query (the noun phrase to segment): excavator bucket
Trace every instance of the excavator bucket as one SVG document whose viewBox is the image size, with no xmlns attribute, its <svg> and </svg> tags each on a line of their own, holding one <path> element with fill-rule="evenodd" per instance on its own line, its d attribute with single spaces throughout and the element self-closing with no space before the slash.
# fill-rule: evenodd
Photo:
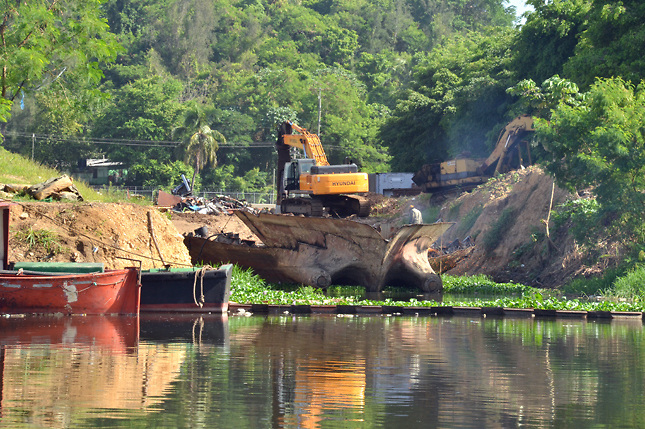
<svg viewBox="0 0 645 429">
<path fill-rule="evenodd" d="M 395 232 L 391 239 L 387 240 L 372 226 L 350 220 L 264 214 L 256 215 L 241 211 L 234 211 L 235 215 L 239 217 L 259 239 L 260 243 L 231 240 L 221 236 L 205 238 L 187 236 L 185 240 L 193 261 L 212 264 L 233 263 L 245 268 L 249 268 L 269 282 L 283 282 L 303 284 L 322 288 L 336 284 L 365 286 L 367 292 L 379 292 L 386 285 L 414 287 L 425 292 L 439 292 L 443 289 L 441 279 L 432 269 L 428 260 L 428 249 L 453 223 L 438 223 L 426 225 L 405 225 Z"/>
</svg>

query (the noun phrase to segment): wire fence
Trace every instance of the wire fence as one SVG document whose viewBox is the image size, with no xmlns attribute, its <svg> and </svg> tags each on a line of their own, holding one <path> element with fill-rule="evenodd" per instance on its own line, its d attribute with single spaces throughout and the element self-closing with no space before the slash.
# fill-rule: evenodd
<svg viewBox="0 0 645 429">
<path fill-rule="evenodd" d="M 217 197 L 226 196 L 241 201 L 245 201 L 250 204 L 275 204 L 275 193 L 259 192 L 236 192 L 220 190 L 213 190 L 207 189 L 196 193 L 195 197 L 211 200 Z M 114 191 L 125 192 L 129 197 L 138 196 L 154 201 L 159 188 L 155 187 L 129 186 L 127 187 L 111 187 L 110 190 Z M 102 187 L 93 187 L 98 191 L 104 192 L 107 188 Z"/>
</svg>

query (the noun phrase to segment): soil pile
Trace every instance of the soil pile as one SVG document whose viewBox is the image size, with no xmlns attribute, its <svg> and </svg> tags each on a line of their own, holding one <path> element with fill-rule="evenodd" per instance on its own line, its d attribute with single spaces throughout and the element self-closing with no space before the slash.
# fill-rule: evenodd
<svg viewBox="0 0 645 429">
<path fill-rule="evenodd" d="M 462 241 L 468 237 L 475 242 L 474 249 L 470 250 L 468 256 L 457 261 L 452 268 L 444 272 L 454 275 L 486 274 L 498 282 L 516 282 L 534 286 L 551 288 L 560 286 L 576 275 L 590 271 L 583 263 L 583 256 L 565 228 L 554 231 L 549 212 L 573 196 L 566 191 L 554 186 L 553 179 L 537 167 L 529 167 L 493 179 L 471 191 L 445 203 L 440 213 L 442 220 L 457 222 L 443 237 L 444 245 L 457 240 Z M 551 229 L 547 238 L 547 219 Z"/>
<path fill-rule="evenodd" d="M 191 266 L 191 261 L 182 237 L 166 215 L 151 207 L 145 207 L 134 204 L 72 203 L 34 203 L 16 202 L 10 208 L 10 227 L 9 260 L 13 262 L 24 261 L 70 262 L 103 262 L 106 269 L 116 269 L 128 266 L 138 266 L 140 261 L 143 269 L 163 267 L 166 263 L 175 266 Z"/>
</svg>

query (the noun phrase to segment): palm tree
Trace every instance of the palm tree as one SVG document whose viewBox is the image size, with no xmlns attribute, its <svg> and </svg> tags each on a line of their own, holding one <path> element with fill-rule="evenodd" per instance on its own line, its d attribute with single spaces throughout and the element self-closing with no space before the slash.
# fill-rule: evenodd
<svg viewBox="0 0 645 429">
<path fill-rule="evenodd" d="M 206 165 L 217 166 L 217 159 L 216 154 L 220 143 L 226 143 L 226 139 L 219 131 L 213 130 L 207 125 L 202 125 L 197 132 L 191 136 L 185 153 L 185 162 L 189 163 L 194 160 L 194 171 L 190 188 L 194 188 L 195 180 L 197 173 Z"/>
</svg>

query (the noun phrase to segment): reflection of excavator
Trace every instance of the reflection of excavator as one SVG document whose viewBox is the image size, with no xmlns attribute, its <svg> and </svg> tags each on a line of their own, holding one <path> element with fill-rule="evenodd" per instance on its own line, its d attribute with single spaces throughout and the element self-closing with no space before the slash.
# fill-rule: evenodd
<svg viewBox="0 0 645 429">
<path fill-rule="evenodd" d="M 343 217 L 353 215 L 364 217 L 369 215 L 370 207 L 367 198 L 357 194 L 369 192 L 368 173 L 359 173 L 356 164 L 329 165 L 327 158 L 318 136 L 290 122 L 284 122 L 279 126 L 276 147 L 278 154 L 278 202 L 282 213 L 303 214 L 309 216 L 322 216 L 325 208 L 334 215 Z M 291 147 L 302 149 L 306 158 L 292 160 L 290 152 Z"/>
<path fill-rule="evenodd" d="M 413 181 L 426 192 L 432 192 L 457 187 L 467 188 L 476 186 L 484 182 L 489 178 L 498 173 L 504 173 L 517 168 L 524 164 L 520 143 L 525 143 L 527 166 L 532 163 L 528 143 L 524 140 L 527 132 L 533 131 L 533 118 L 524 114 L 512 120 L 501 132 L 495 148 L 488 158 L 483 159 L 459 158 L 435 164 L 424 165 L 413 177 Z"/>
</svg>

